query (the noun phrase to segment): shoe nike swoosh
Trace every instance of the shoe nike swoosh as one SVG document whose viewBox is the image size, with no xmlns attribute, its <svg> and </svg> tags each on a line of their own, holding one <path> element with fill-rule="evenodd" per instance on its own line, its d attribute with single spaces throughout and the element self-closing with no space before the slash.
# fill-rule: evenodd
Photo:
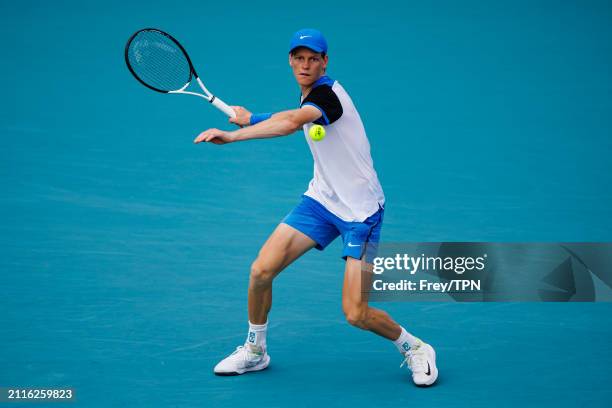
<svg viewBox="0 0 612 408">
<path fill-rule="evenodd" d="M 346 244 L 350 247 L 359 247 L 362 245 L 357 244 L 353 244 L 350 243 Z"/>
<path fill-rule="evenodd" d="M 431 376 L 431 372 L 429 362 L 428 363 L 428 369 L 426 373 L 425 374 L 429 376 L 430 374 Z"/>
</svg>

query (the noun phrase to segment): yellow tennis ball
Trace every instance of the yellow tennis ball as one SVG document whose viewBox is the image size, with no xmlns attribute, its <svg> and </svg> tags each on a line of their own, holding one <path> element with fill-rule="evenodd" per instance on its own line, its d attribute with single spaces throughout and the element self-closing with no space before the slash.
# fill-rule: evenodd
<svg viewBox="0 0 612 408">
<path fill-rule="evenodd" d="M 309 135 L 312 140 L 317 142 L 323 140 L 326 134 L 325 128 L 323 126 L 319 125 L 313 125 L 309 130 Z"/>
</svg>

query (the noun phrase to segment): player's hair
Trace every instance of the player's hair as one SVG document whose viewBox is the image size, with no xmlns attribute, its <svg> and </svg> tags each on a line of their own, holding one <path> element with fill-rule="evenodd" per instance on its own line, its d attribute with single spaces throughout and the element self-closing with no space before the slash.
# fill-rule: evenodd
<svg viewBox="0 0 612 408">
<path fill-rule="evenodd" d="M 295 55 L 300 49 L 304 49 L 305 48 L 310 50 L 310 48 L 306 47 L 297 47 L 289 52 L 291 56 L 295 56 Z M 326 55 L 326 53 L 324 52 L 320 52 L 321 53 L 319 53 L 323 59 Z"/>
</svg>

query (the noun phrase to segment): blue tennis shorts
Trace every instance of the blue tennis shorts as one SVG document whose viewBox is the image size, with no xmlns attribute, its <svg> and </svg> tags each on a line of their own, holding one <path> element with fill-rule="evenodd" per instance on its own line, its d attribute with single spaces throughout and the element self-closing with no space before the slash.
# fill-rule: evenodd
<svg viewBox="0 0 612 408">
<path fill-rule="evenodd" d="M 332 213 L 316 200 L 304 195 L 300 204 L 296 207 L 281 221 L 305 234 L 316 242 L 315 248 L 322 250 L 338 237 L 342 235 L 343 245 L 342 258 L 350 257 L 361 260 L 366 249 L 369 255 L 379 241 L 384 212 L 382 207 L 375 213 L 362 222 L 348 222 L 341 219 Z"/>
</svg>

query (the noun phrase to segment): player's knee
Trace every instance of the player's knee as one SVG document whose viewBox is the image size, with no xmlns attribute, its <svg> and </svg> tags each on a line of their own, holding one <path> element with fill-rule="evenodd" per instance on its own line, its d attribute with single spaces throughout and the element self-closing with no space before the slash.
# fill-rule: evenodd
<svg viewBox="0 0 612 408">
<path fill-rule="evenodd" d="M 264 286 L 268 285 L 272 282 L 274 275 L 274 271 L 267 267 L 262 263 L 256 260 L 251 266 L 250 279 L 253 284 L 259 286 Z"/>
<path fill-rule="evenodd" d="M 353 326 L 361 328 L 365 328 L 368 314 L 368 306 L 357 305 L 356 306 L 352 306 L 344 308 L 344 312 L 347 322 Z"/>
</svg>

